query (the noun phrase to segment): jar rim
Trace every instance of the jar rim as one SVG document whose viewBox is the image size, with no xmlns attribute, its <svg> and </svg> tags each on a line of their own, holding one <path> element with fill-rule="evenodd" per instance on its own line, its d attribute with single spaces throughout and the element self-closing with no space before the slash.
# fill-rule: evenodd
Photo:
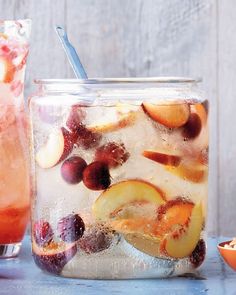
<svg viewBox="0 0 236 295">
<path fill-rule="evenodd" d="M 100 78 L 78 79 L 36 79 L 35 78 L 34 83 L 39 85 L 52 84 L 82 84 L 80 85 L 87 84 L 136 84 L 146 83 L 169 84 L 174 83 L 172 84 L 185 83 L 198 83 L 203 82 L 201 78 L 184 77 L 172 76 L 164 76 L 162 77 L 146 77 L 148 78 L 143 77 L 123 78 Z"/>
</svg>

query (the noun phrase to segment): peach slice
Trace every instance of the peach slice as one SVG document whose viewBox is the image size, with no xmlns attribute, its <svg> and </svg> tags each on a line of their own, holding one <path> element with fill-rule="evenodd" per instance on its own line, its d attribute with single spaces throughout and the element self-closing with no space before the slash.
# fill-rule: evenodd
<svg viewBox="0 0 236 295">
<path fill-rule="evenodd" d="M 174 258 L 183 258 L 189 256 L 194 250 L 199 240 L 204 220 L 203 218 L 202 207 L 201 202 L 193 207 L 188 226 L 179 230 L 175 231 L 167 236 L 162 242 L 162 246 L 167 255 Z"/>
<path fill-rule="evenodd" d="M 46 144 L 41 147 L 36 154 L 35 158 L 38 165 L 42 168 L 47 169 L 45 168 L 50 168 L 54 166 L 65 159 L 70 153 L 72 151 L 74 143 L 76 139 L 74 134 L 71 133 L 64 128 L 61 128 L 61 129 L 54 131 L 50 134 L 46 143 Z"/>
<path fill-rule="evenodd" d="M 161 105 L 144 102 L 142 106 L 143 106 L 144 111 L 147 113 L 150 118 L 159 123 L 167 127 L 172 128 L 177 128 L 183 126 L 188 120 L 190 113 L 190 109 L 188 104 L 186 103 L 175 104 Z"/>
<path fill-rule="evenodd" d="M 181 158 L 180 156 L 168 154 L 162 153 L 155 151 L 153 151 L 145 150 L 142 155 L 147 158 L 154 161 L 164 165 L 177 166 L 180 164 Z"/>
<path fill-rule="evenodd" d="M 93 205 L 93 213 L 96 218 L 103 221 L 107 221 L 113 217 L 115 212 L 126 205 L 130 204 L 134 202 L 149 202 L 154 204 L 158 206 L 165 203 L 163 194 L 160 189 L 149 183 L 141 180 L 132 179 L 128 180 L 122 181 L 113 185 L 103 192 L 101 194 L 98 198 Z"/>
<path fill-rule="evenodd" d="M 162 226 L 161 223 L 156 222 L 158 221 L 151 218 L 141 217 L 139 218 L 134 218 L 120 219 L 110 220 L 108 224 L 114 230 L 120 233 L 125 234 L 137 234 L 145 238 L 150 238 L 148 239 L 155 238 L 159 238 L 163 237 L 163 232 L 164 234 L 165 230 Z"/>
<path fill-rule="evenodd" d="M 93 125 L 89 125 L 88 124 L 87 129 L 93 132 L 102 133 L 106 133 L 113 132 L 126 127 L 131 126 L 135 123 L 137 115 L 135 112 L 128 112 L 130 113 L 120 114 L 118 112 L 118 116 L 117 120 L 113 121 L 110 121 L 105 123 L 101 122 Z"/>
<path fill-rule="evenodd" d="M 196 183 L 198 183 L 203 182 L 206 176 L 207 176 L 207 172 L 208 170 L 206 166 L 202 164 L 197 161 L 188 161 L 181 163 L 180 164 L 180 165 L 176 167 L 172 166 L 166 166 L 165 169 L 170 172 L 183 179 L 186 180 Z"/>
<path fill-rule="evenodd" d="M 15 72 L 15 68 L 11 61 L 10 60 L 6 58 L 0 57 L 0 82 L 6 83 L 10 83 L 13 80 Z"/>
<path fill-rule="evenodd" d="M 141 235 L 135 234 L 128 234 L 124 236 L 124 237 L 127 242 L 140 251 L 151 256 L 158 257 L 156 256 L 160 256 L 160 240 L 158 239 L 152 238 L 148 238 Z"/>
</svg>

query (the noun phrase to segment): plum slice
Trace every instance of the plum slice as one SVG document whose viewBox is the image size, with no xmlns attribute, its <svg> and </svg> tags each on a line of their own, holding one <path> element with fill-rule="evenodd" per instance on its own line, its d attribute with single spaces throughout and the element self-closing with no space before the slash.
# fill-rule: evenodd
<svg viewBox="0 0 236 295">
<path fill-rule="evenodd" d="M 48 245 L 45 247 L 39 247 L 34 240 L 32 246 L 33 256 L 34 260 L 37 266 L 46 271 L 50 273 L 56 274 L 60 274 L 66 264 L 73 258 L 77 251 L 77 247 L 75 243 L 67 243 L 69 244 L 62 242 L 58 243 L 52 242 Z"/>
</svg>

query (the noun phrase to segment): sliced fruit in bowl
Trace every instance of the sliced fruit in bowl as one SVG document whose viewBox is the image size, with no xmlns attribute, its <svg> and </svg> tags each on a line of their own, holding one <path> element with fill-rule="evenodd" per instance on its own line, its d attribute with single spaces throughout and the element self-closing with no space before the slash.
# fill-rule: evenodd
<svg viewBox="0 0 236 295">
<path fill-rule="evenodd" d="M 149 202 L 157 205 L 158 206 L 165 203 L 164 195 L 160 189 L 149 183 L 141 180 L 135 179 L 128 180 L 122 181 L 113 185 L 102 193 L 95 202 L 92 209 L 94 215 L 96 219 L 103 221 L 107 221 L 111 218 L 114 218 L 114 212 L 118 212 L 120 208 L 124 207 L 124 205 L 128 204 L 135 202 Z"/>
<path fill-rule="evenodd" d="M 58 242 L 60 243 L 52 242 L 44 247 L 42 247 L 38 246 L 34 240 L 33 241 L 32 245 L 33 257 L 35 262 L 41 269 L 49 272 L 55 274 L 60 274 L 66 264 L 73 258 L 77 251 L 77 247 L 75 243 L 70 243 Z"/>
<path fill-rule="evenodd" d="M 177 128 L 182 126 L 188 121 L 190 113 L 190 108 L 188 104 L 186 103 L 170 103 L 165 105 L 163 104 L 156 104 L 145 102 L 142 105 L 145 112 L 150 118 L 159 123 L 169 128 Z"/>
<path fill-rule="evenodd" d="M 194 205 L 188 223 L 182 227 L 182 226 L 171 232 L 162 240 L 161 245 L 162 251 L 168 256 L 175 258 L 183 258 L 189 256 L 194 250 L 199 240 L 204 221 L 202 210 L 202 204 L 201 203 Z"/>
<path fill-rule="evenodd" d="M 47 169 L 45 168 L 50 168 L 56 165 L 65 159 L 71 152 L 73 148 L 75 142 L 77 138 L 75 134 L 70 132 L 64 128 L 62 126 L 62 128 L 55 130 L 54 130 L 50 133 L 48 138 L 45 144 L 42 146 L 40 148 L 36 154 L 35 158 L 38 165 L 42 168 Z"/>
</svg>

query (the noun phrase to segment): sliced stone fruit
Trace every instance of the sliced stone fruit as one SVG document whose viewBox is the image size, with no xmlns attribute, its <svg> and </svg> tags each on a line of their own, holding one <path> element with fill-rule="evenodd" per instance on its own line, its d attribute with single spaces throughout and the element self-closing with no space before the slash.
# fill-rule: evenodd
<svg viewBox="0 0 236 295">
<path fill-rule="evenodd" d="M 103 221 L 107 221 L 114 216 L 114 212 L 119 211 L 119 209 L 125 206 L 125 204 L 129 205 L 130 203 L 137 202 L 149 202 L 157 205 L 158 206 L 165 203 L 164 196 L 160 189 L 149 183 L 141 180 L 128 180 L 122 181 L 113 185 L 109 188 L 103 192 L 101 194 L 98 198 L 93 205 L 93 213 L 96 219 Z"/>
<path fill-rule="evenodd" d="M 155 239 L 159 239 L 164 236 L 165 230 L 162 226 L 162 225 L 152 218 L 142 217 L 138 217 L 140 218 L 127 218 L 110 220 L 108 224 L 112 228 L 119 233 L 127 235 L 128 234 L 137 234 L 145 238 L 150 239 L 154 238 Z"/>
<path fill-rule="evenodd" d="M 143 106 L 144 111 L 147 113 L 150 118 L 159 123 L 167 127 L 172 128 L 177 128 L 182 126 L 188 121 L 190 113 L 190 108 L 188 104 L 186 103 L 173 104 L 163 105 L 154 104 L 145 102 L 142 106 Z"/>
<path fill-rule="evenodd" d="M 33 257 L 35 262 L 41 269 L 54 274 L 60 274 L 66 264 L 73 258 L 77 251 L 77 247 L 75 243 L 66 243 L 62 242 L 58 243 L 52 242 L 50 244 L 45 247 L 40 247 L 36 244 L 34 240 L 33 241 L 32 245 Z"/>
<path fill-rule="evenodd" d="M 155 151 L 147 150 L 145 150 L 142 155 L 147 158 L 154 161 L 164 165 L 178 166 L 179 165 L 181 161 L 181 157 L 176 155 L 167 154 Z"/>
<path fill-rule="evenodd" d="M 183 227 L 172 232 L 168 234 L 166 238 L 162 242 L 161 247 L 168 256 L 175 258 L 183 258 L 189 256 L 194 250 L 199 240 L 204 220 L 202 210 L 202 204 L 200 203 L 194 206 L 191 213 L 190 219 L 187 226 Z"/>
<path fill-rule="evenodd" d="M 137 117 L 137 113 L 132 111 L 131 111 L 127 113 L 123 113 L 117 112 L 117 116 L 116 114 L 115 119 L 114 121 L 103 122 L 105 121 L 98 122 L 92 125 L 89 125 L 87 126 L 88 130 L 93 131 L 91 132 L 106 133 L 113 132 L 126 127 L 132 126 L 135 122 Z"/>
<path fill-rule="evenodd" d="M 127 242 L 140 251 L 151 256 L 156 257 L 160 256 L 160 240 L 158 239 L 145 237 L 141 235 L 137 234 L 126 234 L 124 237 Z"/>
<path fill-rule="evenodd" d="M 207 174 L 208 169 L 207 169 L 206 165 L 202 164 L 197 161 L 187 161 L 180 163 L 180 165 L 176 167 L 174 166 L 165 166 L 165 169 L 170 172 L 179 177 L 185 180 L 190 181 L 195 183 L 199 183 L 204 181 Z"/>
<path fill-rule="evenodd" d="M 36 161 L 38 165 L 42 168 L 47 169 L 45 168 L 50 168 L 56 165 L 60 162 L 64 160 L 71 152 L 73 148 L 73 146 L 76 140 L 76 138 L 75 134 L 71 133 L 67 130 L 64 128 L 60 128 L 59 130 L 55 130 L 50 134 L 46 143 L 40 148 L 36 154 Z"/>
</svg>

